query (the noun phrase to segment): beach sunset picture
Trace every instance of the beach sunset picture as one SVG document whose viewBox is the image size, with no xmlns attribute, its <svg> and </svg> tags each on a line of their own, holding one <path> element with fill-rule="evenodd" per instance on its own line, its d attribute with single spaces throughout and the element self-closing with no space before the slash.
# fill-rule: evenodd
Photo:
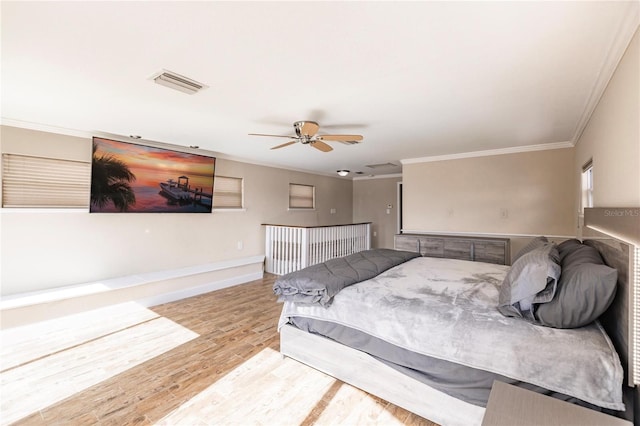
<svg viewBox="0 0 640 426">
<path fill-rule="evenodd" d="M 93 144 L 90 212 L 102 212 L 106 213 L 121 212 L 148 213 L 154 212 L 175 213 L 211 213 L 212 205 L 215 158 L 206 156 L 94 137 Z"/>
</svg>

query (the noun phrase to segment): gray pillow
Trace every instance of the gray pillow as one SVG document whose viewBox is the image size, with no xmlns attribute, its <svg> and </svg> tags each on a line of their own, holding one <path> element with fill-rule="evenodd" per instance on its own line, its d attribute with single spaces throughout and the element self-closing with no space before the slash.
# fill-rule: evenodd
<svg viewBox="0 0 640 426">
<path fill-rule="evenodd" d="M 539 323 L 546 326 L 558 328 L 574 328 L 586 325 L 597 319 L 611 304 L 615 296 L 617 285 L 617 270 L 605 265 L 599 253 L 595 248 L 582 244 L 571 243 L 566 246 L 572 250 L 565 252 L 561 263 L 562 271 L 556 295 L 552 301 L 536 306 L 535 317 Z"/>
<path fill-rule="evenodd" d="M 572 253 L 577 250 L 579 250 L 583 245 L 579 240 L 575 239 L 569 239 L 557 245 L 558 250 L 560 257 L 560 261 L 562 262 L 566 256 Z"/>
<path fill-rule="evenodd" d="M 513 317 L 521 317 L 531 321 L 536 321 L 533 312 L 534 304 L 545 303 L 552 300 L 556 291 L 557 281 L 560 276 L 561 271 L 559 263 L 559 256 L 555 245 L 547 242 L 542 246 L 529 251 L 517 259 L 511 267 L 506 276 L 500 289 L 498 309 L 503 315 Z"/>
<path fill-rule="evenodd" d="M 548 239 L 544 236 L 539 236 L 530 241 L 527 245 L 520 250 L 512 259 L 512 265 L 521 257 L 527 253 L 538 248 L 543 247 L 548 244 Z"/>
</svg>

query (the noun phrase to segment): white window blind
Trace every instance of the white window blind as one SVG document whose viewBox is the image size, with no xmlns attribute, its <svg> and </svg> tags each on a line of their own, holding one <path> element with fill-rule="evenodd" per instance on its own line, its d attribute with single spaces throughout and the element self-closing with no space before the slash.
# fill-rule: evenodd
<svg viewBox="0 0 640 426">
<path fill-rule="evenodd" d="M 216 175 L 214 181 L 213 208 L 218 209 L 239 209 L 243 208 L 243 179 L 240 178 L 221 176 Z"/>
<path fill-rule="evenodd" d="M 313 209 L 315 206 L 315 187 L 310 185 L 294 184 L 289 184 L 289 208 L 302 209 Z"/>
<path fill-rule="evenodd" d="M 86 162 L 11 154 L 4 153 L 2 157 L 2 206 L 14 208 L 85 208 L 89 206 L 90 190 L 91 163 Z"/>
<path fill-rule="evenodd" d="M 633 266 L 631 270 L 632 276 L 629 283 L 632 287 L 631 295 L 633 302 L 632 325 L 632 343 L 631 341 L 632 348 L 631 352 L 632 364 L 632 380 L 634 385 L 640 385 L 640 246 L 635 245 L 632 247 L 633 253 Z"/>
<path fill-rule="evenodd" d="M 584 208 L 588 208 L 593 207 L 593 164 L 591 159 L 583 166 L 582 171 L 581 183 L 582 189 L 581 203 L 582 205 L 582 212 L 584 212 Z"/>
</svg>

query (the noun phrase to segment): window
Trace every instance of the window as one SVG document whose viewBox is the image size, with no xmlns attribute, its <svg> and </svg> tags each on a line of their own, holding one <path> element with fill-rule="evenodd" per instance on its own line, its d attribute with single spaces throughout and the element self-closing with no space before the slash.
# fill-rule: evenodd
<svg viewBox="0 0 640 426">
<path fill-rule="evenodd" d="M 633 378 L 633 383 L 637 385 L 640 384 L 640 354 L 637 347 L 637 343 L 640 338 L 640 317 L 638 314 L 640 311 L 640 297 L 638 297 L 638 292 L 640 288 L 640 246 L 633 245 L 634 264 L 632 272 L 632 276 L 629 283 L 631 286 L 633 298 L 633 314 L 631 315 L 634 343 L 632 352 Z"/>
<path fill-rule="evenodd" d="M 314 209 L 315 205 L 315 187 L 310 185 L 294 184 L 289 184 L 289 209 Z"/>
<path fill-rule="evenodd" d="M 593 166 L 591 158 L 583 167 L 582 169 L 581 186 L 582 190 L 581 197 L 581 213 L 584 213 L 584 208 L 588 208 L 593 207 Z"/>
<path fill-rule="evenodd" d="M 221 176 L 216 175 L 214 181 L 213 208 L 216 209 L 243 209 L 243 179 L 240 178 Z"/>
<path fill-rule="evenodd" d="M 11 154 L 4 153 L 2 157 L 2 207 L 8 208 L 88 208 L 90 195 L 91 163 L 87 162 Z"/>
</svg>

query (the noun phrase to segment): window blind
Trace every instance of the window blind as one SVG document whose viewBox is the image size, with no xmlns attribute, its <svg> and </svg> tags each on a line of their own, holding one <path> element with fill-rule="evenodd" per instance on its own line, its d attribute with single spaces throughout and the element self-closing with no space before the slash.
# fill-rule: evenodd
<svg viewBox="0 0 640 426">
<path fill-rule="evenodd" d="M 615 308 L 624 311 L 628 308 L 630 312 L 626 313 L 629 319 L 627 332 L 621 324 L 620 335 L 616 338 L 622 340 L 622 347 L 628 343 L 628 348 L 622 348 L 627 351 L 629 371 L 629 383 L 640 385 L 640 228 L 639 224 L 640 208 L 631 207 L 614 208 L 616 207 L 585 208 L 584 226 L 596 232 L 596 236 L 605 236 L 609 239 L 617 239 L 629 245 L 628 257 L 624 254 L 616 254 L 616 267 L 620 270 L 620 266 L 624 264 L 625 256 L 628 260 L 627 279 L 628 288 L 620 287 L 617 291 L 624 295 L 619 300 L 629 299 Z M 620 247 L 626 252 L 626 248 Z"/>
<path fill-rule="evenodd" d="M 218 176 L 216 174 L 214 181 L 213 208 L 219 209 L 224 208 L 230 209 L 235 208 L 239 209 L 243 207 L 243 179 L 234 177 Z"/>
<path fill-rule="evenodd" d="M 584 208 L 588 208 L 593 207 L 593 163 L 591 158 L 588 162 L 583 165 L 582 170 L 581 183 L 581 187 L 582 192 L 581 199 L 582 211 L 584 211 Z"/>
<path fill-rule="evenodd" d="M 39 157 L 4 153 L 2 157 L 2 207 L 9 208 L 87 208 L 89 204 L 90 189 L 91 163 L 78 161 Z"/>
<path fill-rule="evenodd" d="M 314 208 L 314 199 L 315 187 L 310 185 L 294 184 L 289 184 L 289 208 L 312 209 Z"/>
<path fill-rule="evenodd" d="M 634 385 L 640 385 L 640 246 L 634 245 L 632 249 L 633 251 L 633 265 L 630 271 L 632 275 L 629 279 L 632 290 L 631 295 L 633 303 L 632 324 L 632 349 L 631 353 L 632 361 L 632 380 Z"/>
</svg>

